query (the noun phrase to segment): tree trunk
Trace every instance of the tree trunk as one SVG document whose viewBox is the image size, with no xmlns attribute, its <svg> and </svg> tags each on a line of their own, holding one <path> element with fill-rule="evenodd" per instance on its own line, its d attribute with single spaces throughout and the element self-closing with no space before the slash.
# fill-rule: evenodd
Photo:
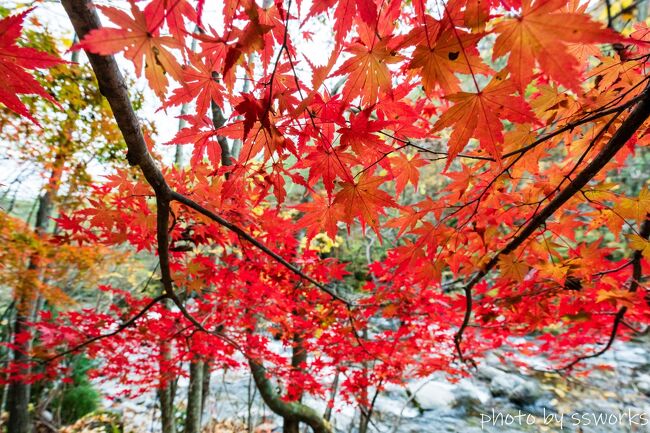
<svg viewBox="0 0 650 433">
<path fill-rule="evenodd" d="M 304 350 L 302 335 L 297 331 L 293 336 L 292 359 L 291 361 L 292 369 L 297 371 L 301 369 L 302 365 L 306 362 L 307 358 L 305 348 Z M 300 433 L 300 422 L 298 419 L 291 417 L 285 417 L 283 421 L 283 433 Z M 302 402 L 302 392 L 298 397 L 297 401 Z"/>
<path fill-rule="evenodd" d="M 283 429 L 283 433 L 300 433 L 300 423 L 298 420 L 294 419 L 285 418 L 284 420 Z"/>
<path fill-rule="evenodd" d="M 158 396 L 160 401 L 161 411 L 161 433 L 176 433 L 176 427 L 174 413 L 174 397 L 171 384 L 169 383 L 158 390 Z"/>
<path fill-rule="evenodd" d="M 335 376 L 330 389 L 330 398 L 329 400 L 323 416 L 325 420 L 330 421 L 331 419 L 332 412 L 335 402 L 336 394 L 337 394 L 339 378 L 340 374 L 340 370 L 341 369 L 337 368 Z"/>
<path fill-rule="evenodd" d="M 299 401 L 290 402 L 286 401 L 277 393 L 274 385 L 267 376 L 264 366 L 259 362 L 249 357 L 249 366 L 251 370 L 255 384 L 261 395 L 263 400 L 272 411 L 283 418 L 284 422 L 284 433 L 291 432 L 289 433 L 299 432 L 300 423 L 304 423 L 310 426 L 314 433 L 334 433 L 331 425 L 319 414 L 315 410 Z M 298 333 L 294 335 L 294 344 L 292 356 L 292 366 L 295 368 L 300 368 L 302 363 L 306 360 L 306 352 L 302 344 L 302 336 Z"/>
<path fill-rule="evenodd" d="M 176 430 L 174 404 L 175 392 L 174 381 L 169 378 L 164 376 L 164 373 L 161 373 L 161 385 L 158 391 L 158 397 L 160 402 L 161 412 L 161 433 L 176 433 Z M 160 344 L 160 350 L 161 364 L 171 359 L 171 347 L 169 341 L 163 340 Z M 168 307 L 169 305 L 169 300 L 165 300 Z"/>
<path fill-rule="evenodd" d="M 201 416 L 202 408 L 201 408 L 203 376 L 203 362 L 198 360 L 190 362 L 190 375 L 188 391 L 186 416 L 184 433 L 200 433 L 201 427 Z"/>
<path fill-rule="evenodd" d="M 334 433 L 331 425 L 319 414 L 312 408 L 301 403 L 295 402 L 288 402 L 284 400 L 277 394 L 274 384 L 270 381 L 266 375 L 266 370 L 262 364 L 252 359 L 249 359 L 249 365 L 257 388 L 264 401 L 273 412 L 285 419 L 290 418 L 296 419 L 309 425 L 312 429 L 314 433 Z"/>
<path fill-rule="evenodd" d="M 366 411 L 365 412 L 363 408 L 360 411 L 360 420 L 359 433 L 367 433 L 370 419 Z"/>
<path fill-rule="evenodd" d="M 29 261 L 23 287 L 16 288 L 16 304 L 17 308 L 14 325 L 14 338 L 13 363 L 20 369 L 21 375 L 28 376 L 32 373 L 29 365 L 32 342 L 31 338 L 24 338 L 23 333 L 30 331 L 28 323 L 32 315 L 38 312 L 34 310 L 36 295 L 33 285 L 34 279 L 38 277 L 38 257 L 34 256 Z M 31 433 L 31 424 L 28 409 L 30 400 L 31 386 L 27 381 L 18 377 L 10 380 L 7 396 L 7 405 L 9 414 L 8 427 L 8 433 Z M 53 206 L 53 199 L 58 191 L 59 183 L 63 170 L 63 155 L 60 151 L 56 156 L 50 178 L 43 194 L 39 197 L 35 223 L 35 233 L 41 237 L 46 232 Z"/>
<path fill-rule="evenodd" d="M 206 413 L 207 401 L 209 396 L 210 390 L 211 366 L 209 361 L 203 361 L 202 382 L 201 408 L 201 424 L 205 419 L 206 415 L 209 415 Z"/>
<path fill-rule="evenodd" d="M 32 430 L 28 411 L 28 407 L 30 399 L 30 385 L 19 378 L 13 378 L 9 384 L 7 399 L 7 408 L 9 413 L 9 417 L 7 426 L 8 432 L 15 433 L 28 433 Z M 30 375 L 31 369 L 26 365 L 29 361 L 30 341 L 23 341 L 15 337 L 28 330 L 27 322 L 30 309 L 29 305 L 25 305 L 25 299 L 19 299 L 20 304 L 17 311 L 14 326 L 14 344 L 18 346 L 13 352 L 13 363 L 18 366 L 25 365 L 21 372 L 23 374 Z"/>
<path fill-rule="evenodd" d="M 371 407 L 369 403 L 368 392 L 367 385 L 361 391 L 359 408 L 360 414 L 359 433 L 367 433 L 371 415 Z M 367 378 L 368 374 L 369 366 L 367 362 L 363 362 L 362 367 L 363 375 Z M 367 327 L 363 329 L 362 337 L 364 341 L 368 339 L 368 331 Z"/>
</svg>

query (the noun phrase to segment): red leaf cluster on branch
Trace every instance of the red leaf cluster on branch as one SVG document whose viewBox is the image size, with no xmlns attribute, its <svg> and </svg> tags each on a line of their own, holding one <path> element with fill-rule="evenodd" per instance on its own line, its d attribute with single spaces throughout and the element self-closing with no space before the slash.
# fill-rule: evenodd
<svg viewBox="0 0 650 433">
<path fill-rule="evenodd" d="M 77 341 L 119 328 L 122 332 L 88 346 L 92 354 L 108 359 L 106 371 L 116 375 L 133 366 L 149 379 L 164 364 L 163 373 L 178 372 L 178 364 L 194 354 L 228 365 L 240 365 L 245 357 L 260 361 L 284 383 L 290 400 L 306 392 L 325 396 L 323 376 L 335 366 L 346 376 L 342 387 L 351 397 L 366 387 L 441 370 L 456 374 L 465 366 L 458 360 L 477 359 L 494 348 L 508 346 L 526 353 L 547 353 L 557 367 L 589 354 L 618 334 L 624 337 L 634 328 L 618 326 L 624 320 L 647 327 L 650 316 L 641 282 L 648 265 L 647 217 L 650 207 L 648 187 L 641 185 L 638 197 L 620 193 L 627 160 L 646 146 L 650 97 L 646 73 L 648 33 L 640 29 L 629 40 L 595 21 L 582 6 L 562 0 L 412 2 L 363 0 L 314 2 L 309 12 L 291 2 L 227 1 L 219 15 L 222 25 L 206 28 L 189 1 L 130 2 L 130 12 L 111 6 L 97 7 L 112 24 L 101 28 L 72 14 L 84 2 L 68 1 L 66 7 L 83 38 L 76 48 L 86 50 L 129 144 L 129 161 L 145 175 L 134 180 L 131 171 L 119 171 L 100 184 L 85 210 L 60 217 L 61 242 L 124 244 L 159 253 L 164 295 L 175 302 L 167 306 L 122 293 L 128 308 L 113 312 L 124 320 L 89 313 L 65 318 L 80 333 Z M 181 115 L 186 124 L 169 143 L 194 147 L 189 167 L 172 167 L 154 159 L 142 142 L 122 97 L 114 92 L 116 74 L 99 61 L 119 52 L 133 63 L 169 113 L 182 103 L 194 107 Z M 367 281 L 358 289 L 346 288 L 352 264 L 309 247 L 315 237 L 346 235 L 353 239 L 378 238 L 386 254 L 366 264 Z M 174 341 L 174 359 L 135 367 L 128 360 L 144 348 L 155 351 L 159 341 Z M 315 29 L 331 31 L 333 42 L 318 47 L 327 54 L 319 60 L 304 35 Z M 296 348 L 296 335 L 309 357 L 296 368 L 289 353 Z M 58 322 L 47 334 L 69 330 Z M 147 307 L 135 321 L 127 319 Z"/>
</svg>

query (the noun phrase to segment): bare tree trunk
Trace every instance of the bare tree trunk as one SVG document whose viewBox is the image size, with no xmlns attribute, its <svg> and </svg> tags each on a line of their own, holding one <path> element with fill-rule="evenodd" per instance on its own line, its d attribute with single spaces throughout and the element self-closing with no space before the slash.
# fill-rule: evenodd
<svg viewBox="0 0 650 433">
<path fill-rule="evenodd" d="M 39 258 L 35 256 L 30 258 L 24 280 L 23 287 L 16 287 L 16 313 L 14 325 L 13 342 L 15 348 L 13 352 L 13 362 L 20 370 L 21 375 L 28 377 L 31 373 L 30 356 L 32 344 L 31 338 L 24 338 L 24 333 L 29 332 L 29 322 L 34 311 L 37 297 L 34 288 L 34 279 L 38 278 Z M 7 408 L 9 413 L 8 432 L 15 433 L 29 433 L 32 427 L 28 410 L 30 400 L 31 388 L 29 382 L 20 377 L 10 379 L 7 395 Z M 44 192 L 39 198 L 35 224 L 35 231 L 38 236 L 42 236 L 46 232 L 53 207 L 53 199 L 58 191 L 59 183 L 63 170 L 63 153 L 59 152 L 56 156 L 50 178 Z"/>
<path fill-rule="evenodd" d="M 174 413 L 174 398 L 172 385 L 169 383 L 158 390 L 158 396 L 160 401 L 161 411 L 161 433 L 176 433 L 176 427 Z"/>
<path fill-rule="evenodd" d="M 337 392 L 340 373 L 340 369 L 337 368 L 335 376 L 330 389 L 330 398 L 329 400 L 323 416 L 325 420 L 330 421 L 335 400 Z"/>
<path fill-rule="evenodd" d="M 203 423 L 207 414 L 206 411 L 207 403 L 210 392 L 211 366 L 210 362 L 207 360 L 203 362 L 202 381 L 201 409 L 201 422 Z"/>
<path fill-rule="evenodd" d="M 30 399 L 30 384 L 18 378 L 12 378 L 9 384 L 7 396 L 7 407 L 9 414 L 9 418 L 7 426 L 8 432 L 15 433 L 29 433 L 31 429 L 28 407 Z M 15 337 L 28 330 L 27 322 L 31 303 L 25 297 L 21 297 L 18 301 L 19 306 L 16 313 L 14 325 L 14 344 L 16 348 L 13 352 L 13 363 L 16 365 L 25 365 L 22 370 L 21 374 L 30 375 L 31 369 L 26 365 L 29 361 L 29 351 L 32 343 Z"/>
<path fill-rule="evenodd" d="M 267 406 L 276 414 L 284 418 L 294 418 L 309 425 L 312 429 L 314 433 L 333 433 L 331 425 L 319 414 L 310 407 L 298 402 L 288 402 L 282 399 L 276 391 L 273 383 L 268 378 L 264 367 L 261 363 L 249 358 L 249 365 L 257 388 Z"/>
<path fill-rule="evenodd" d="M 283 433 L 300 433 L 300 423 L 298 420 L 294 419 L 285 418 L 284 420 L 283 429 Z"/>
<path fill-rule="evenodd" d="M 160 402 L 161 412 L 161 433 L 176 433 L 175 413 L 174 408 L 175 390 L 174 381 L 169 378 L 165 377 L 163 372 L 161 372 L 161 380 L 162 384 L 158 390 L 158 397 Z M 161 364 L 171 359 L 172 354 L 171 352 L 172 348 L 169 341 L 163 340 L 160 344 L 160 350 Z M 169 300 L 165 300 L 165 304 L 168 308 L 170 305 Z"/>
<path fill-rule="evenodd" d="M 368 393 L 368 389 L 366 385 L 361 391 L 359 408 L 360 414 L 359 433 L 367 433 L 368 427 L 370 421 L 371 415 L 371 410 L 369 402 Z M 367 378 L 369 366 L 367 362 L 362 362 L 363 375 Z M 367 327 L 363 329 L 363 334 L 362 336 L 365 341 L 368 337 L 368 329 Z M 370 257 L 369 252 L 368 253 L 368 257 Z M 369 246 L 373 243 L 371 242 Z"/>
<path fill-rule="evenodd" d="M 360 398 L 361 402 L 359 406 L 360 417 L 359 422 L 359 433 L 367 433 L 369 421 L 370 421 L 368 399 L 368 393 L 367 388 L 363 388 Z"/>
<path fill-rule="evenodd" d="M 202 393 L 203 375 L 203 362 L 198 360 L 190 362 L 190 373 L 187 402 L 187 407 L 184 433 L 200 433 L 201 427 L 201 415 L 202 409 L 201 404 L 203 392 Z"/>
</svg>

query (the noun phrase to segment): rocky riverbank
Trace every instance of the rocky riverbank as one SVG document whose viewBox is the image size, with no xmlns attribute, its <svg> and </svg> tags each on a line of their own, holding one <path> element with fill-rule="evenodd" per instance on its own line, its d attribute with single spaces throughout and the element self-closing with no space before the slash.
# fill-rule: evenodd
<svg viewBox="0 0 650 433">
<path fill-rule="evenodd" d="M 529 432 L 613 433 L 624 432 L 650 432 L 650 354 L 647 349 L 650 340 L 646 337 L 639 340 L 615 344 L 614 349 L 589 363 L 595 368 L 588 376 L 568 376 L 536 370 L 524 372 L 508 364 L 504 364 L 496 354 L 487 358 L 477 369 L 472 377 L 453 382 L 441 375 L 436 375 L 401 386 L 389 385 L 377 398 L 370 430 L 385 433 L 457 432 L 462 433 L 495 432 L 502 433 Z M 227 421 L 233 425 L 261 427 L 258 431 L 281 431 L 280 422 L 264 405 L 256 394 L 249 377 L 245 372 L 228 371 L 214 374 L 211 384 L 211 396 L 207 406 L 207 417 L 214 427 L 216 421 Z M 158 412 L 153 392 L 134 399 L 117 399 L 107 403 L 108 408 L 123 413 L 126 431 L 141 433 L 158 431 Z M 357 431 L 358 420 L 353 406 L 337 403 L 332 415 L 332 423 L 338 433 L 352 433 Z M 306 400 L 314 407 L 324 411 L 324 403 Z M 186 381 L 181 378 L 178 395 L 183 395 Z M 104 384 L 104 391 L 111 392 L 110 385 Z"/>
</svg>

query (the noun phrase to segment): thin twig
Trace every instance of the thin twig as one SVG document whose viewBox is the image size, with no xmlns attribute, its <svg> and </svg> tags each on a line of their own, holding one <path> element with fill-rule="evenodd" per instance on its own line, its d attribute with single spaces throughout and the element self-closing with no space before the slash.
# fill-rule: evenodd
<svg viewBox="0 0 650 433">
<path fill-rule="evenodd" d="M 472 291 L 475 285 L 483 279 L 498 263 L 501 256 L 506 255 L 514 251 L 520 246 L 563 205 L 587 184 L 618 152 L 641 126 L 650 115 L 650 87 L 647 86 L 634 109 L 611 138 L 593 159 L 575 178 L 566 188 L 559 193 L 534 217 L 528 223 L 504 248 L 494 254 L 488 263 L 468 281 L 464 289 L 466 298 L 465 313 L 461 324 L 454 337 L 456 350 L 460 360 L 464 361 L 461 345 L 463 334 L 469 323 L 472 312 Z"/>
</svg>

